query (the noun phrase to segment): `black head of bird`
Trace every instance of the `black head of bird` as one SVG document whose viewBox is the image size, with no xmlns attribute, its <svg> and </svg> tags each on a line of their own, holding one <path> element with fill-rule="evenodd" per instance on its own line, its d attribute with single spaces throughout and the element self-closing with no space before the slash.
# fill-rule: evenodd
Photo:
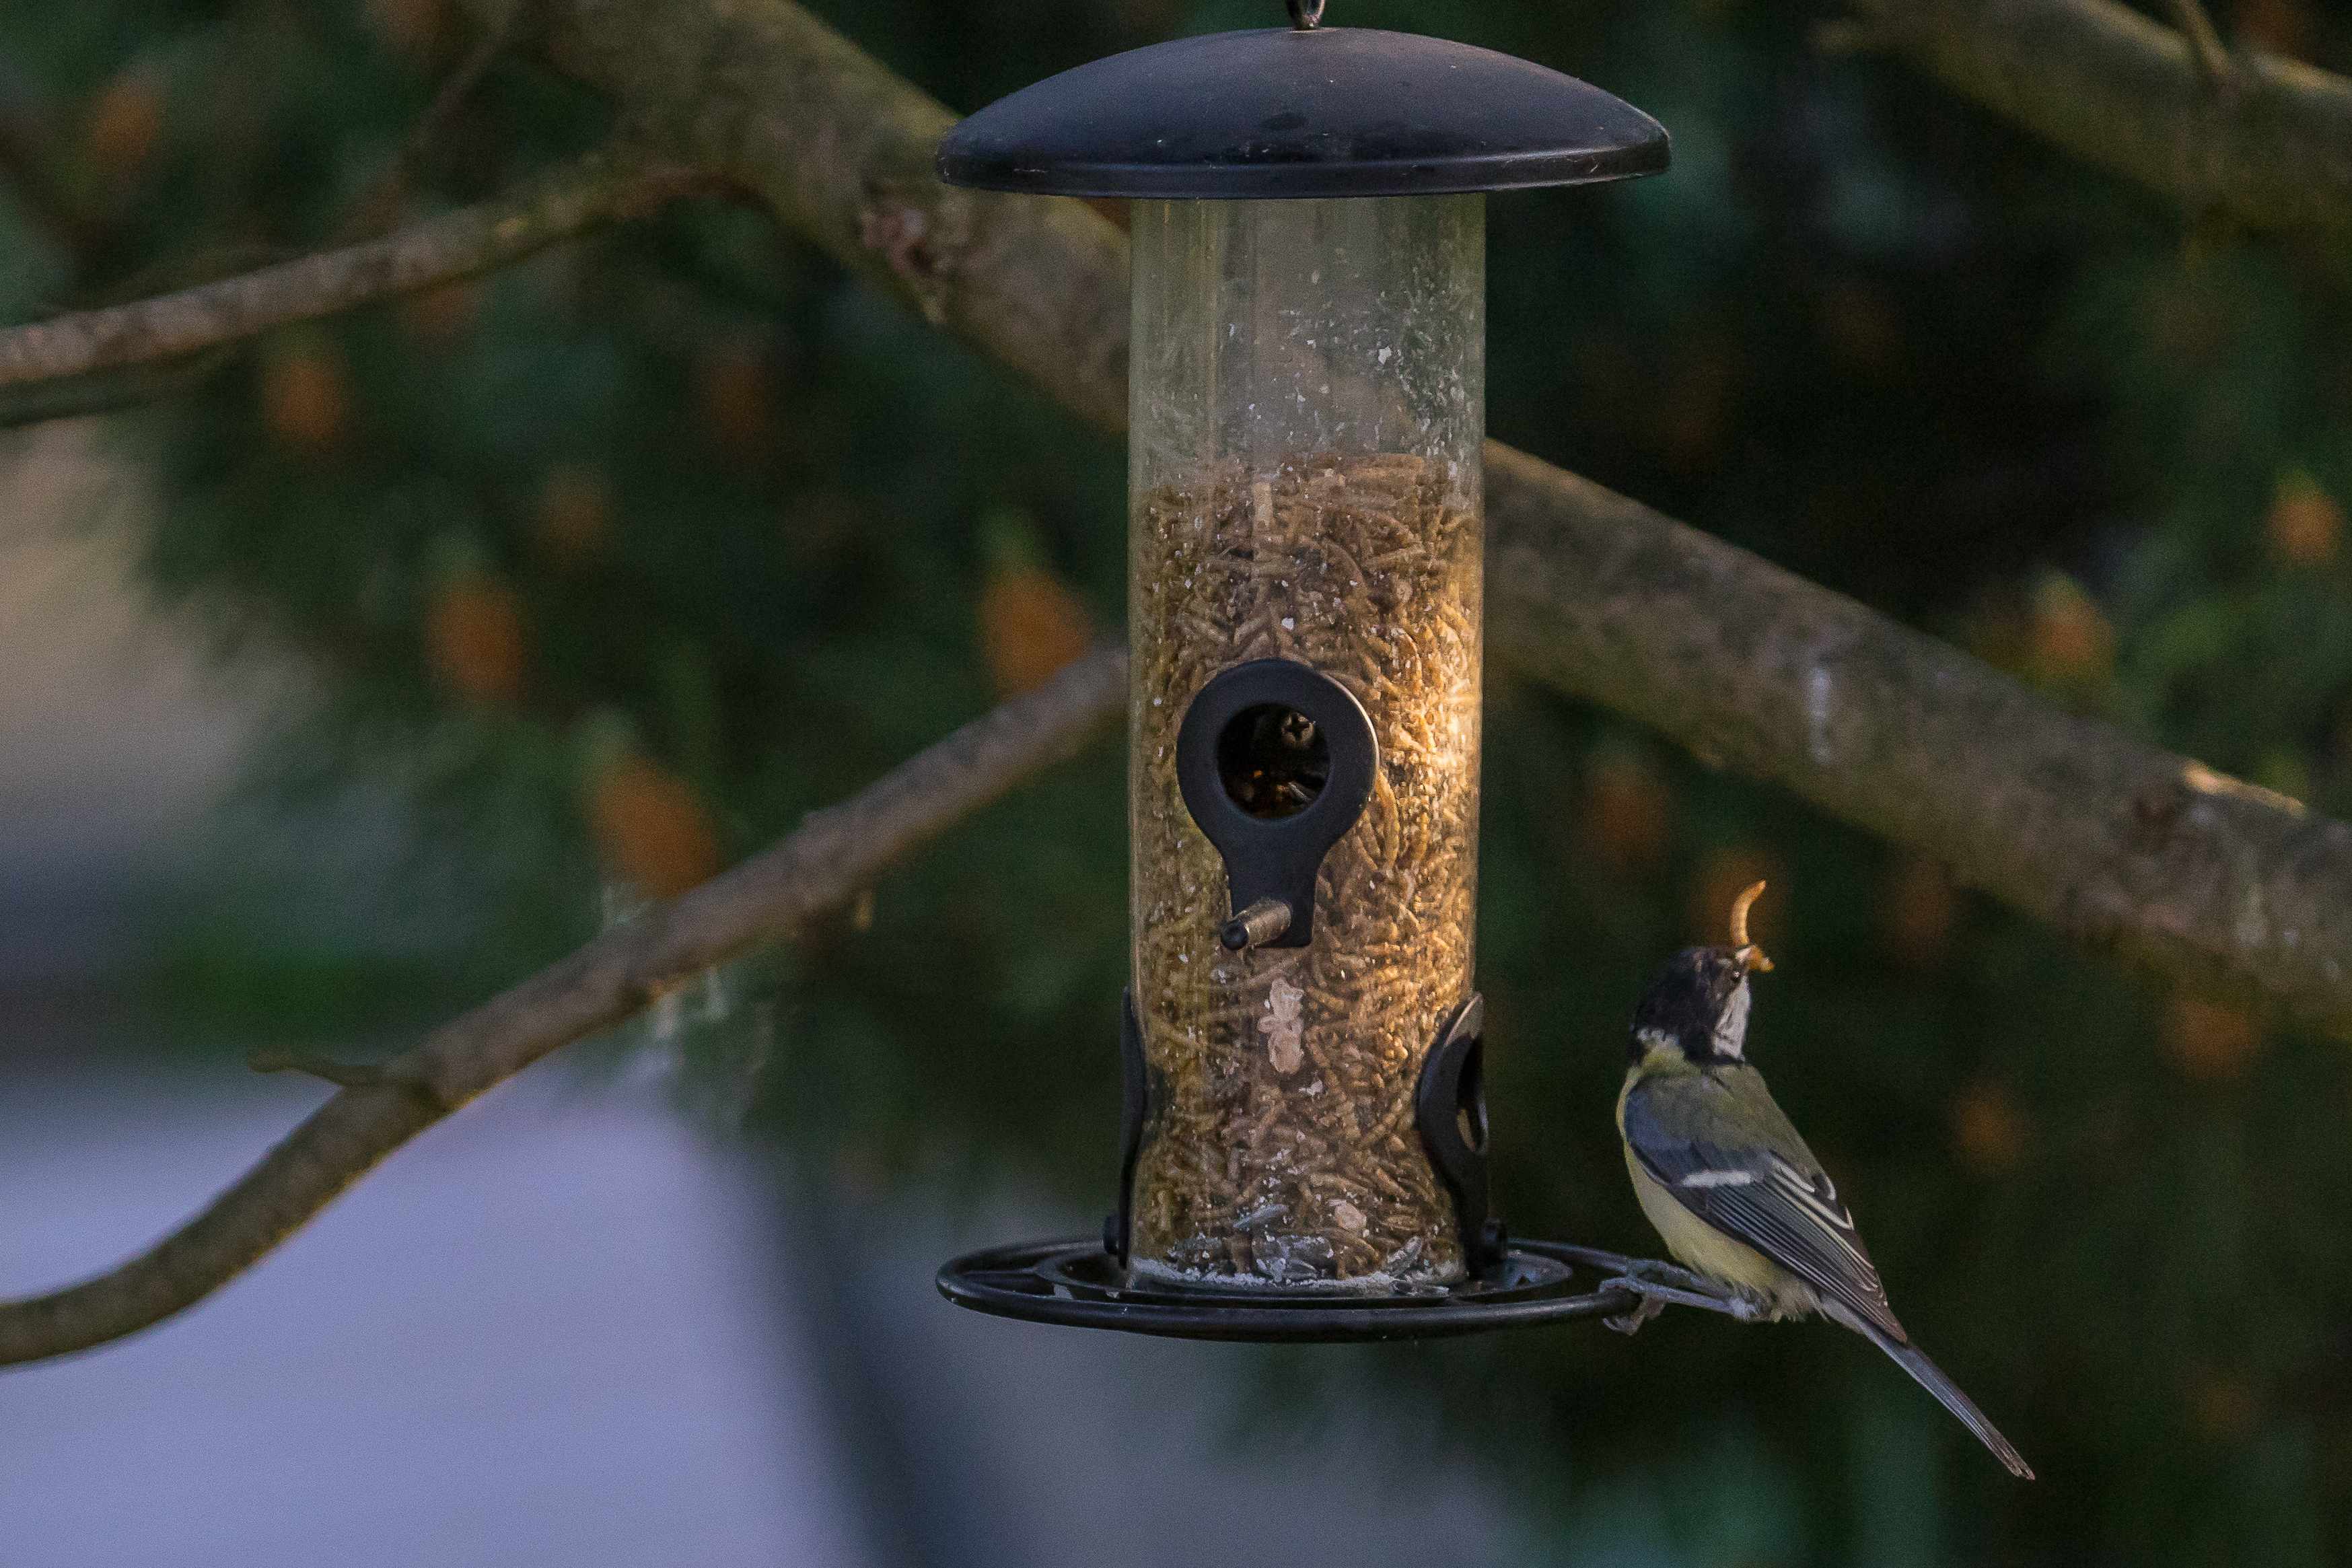
<svg viewBox="0 0 2352 1568">
<path fill-rule="evenodd" d="M 1772 969 L 1772 963 L 1750 939 L 1747 928 L 1748 912 L 1767 885 L 1760 880 L 1743 890 L 1731 910 L 1729 944 L 1687 948 L 1674 955 L 1653 982 L 1636 1007 L 1630 1049 L 1635 1062 L 1661 1047 L 1675 1049 L 1697 1065 L 1742 1059 L 1750 996 L 1749 975 Z"/>
</svg>

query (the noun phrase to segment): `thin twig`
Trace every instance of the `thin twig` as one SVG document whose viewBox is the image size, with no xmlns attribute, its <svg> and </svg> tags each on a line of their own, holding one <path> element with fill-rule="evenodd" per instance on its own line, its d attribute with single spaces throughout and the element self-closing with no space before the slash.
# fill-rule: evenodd
<svg viewBox="0 0 2352 1568">
<path fill-rule="evenodd" d="M 484 27 L 472 47 L 442 83 L 431 103 L 411 127 L 386 164 L 353 201 L 341 237 L 345 241 L 359 240 L 399 208 L 423 161 L 491 67 L 512 40 L 521 5 L 510 5 Z"/>
<path fill-rule="evenodd" d="M 248 1068 L 264 1074 L 289 1072 L 303 1074 L 343 1089 L 394 1087 L 406 1088 L 429 1095 L 433 1086 L 420 1079 L 402 1075 L 394 1065 L 379 1063 L 345 1063 L 315 1054 L 287 1050 L 257 1050 L 247 1055 Z"/>
<path fill-rule="evenodd" d="M 208 1207 L 169 1237 L 108 1273 L 49 1295 L 0 1304 L 0 1365 L 53 1357 L 124 1337 L 189 1306 L 241 1272 L 384 1157 L 455 1109 L 563 1046 L 620 1023 L 676 981 L 718 964 L 759 942 L 791 938 L 814 918 L 856 898 L 876 878 L 977 809 L 1076 752 L 1124 709 L 1127 656 L 1106 648 L 1068 668 L 1052 681 L 960 730 L 848 800 L 810 817 L 787 838 L 668 905 L 608 932 L 566 959 L 460 1017 L 340 1090 Z M 328 1076 L 351 1076 L 345 1068 L 329 1064 Z M 289 1062 L 319 1072 L 319 1062 Z"/>
<path fill-rule="evenodd" d="M 2180 122 L 2180 160 L 2183 203 L 2189 223 L 2184 240 L 2188 255 L 2194 258 L 2214 240 L 2229 234 L 2227 195 L 2230 184 L 2231 130 L 2242 87 L 2239 72 L 2201 0 L 2170 0 L 2170 8 L 2193 65 L 2200 97 Z"/>
<path fill-rule="evenodd" d="M 161 362 L 256 334 L 269 328 L 322 317 L 384 298 L 425 289 L 507 264 L 604 221 L 636 216 L 709 182 L 670 166 L 651 164 L 635 155 L 604 150 L 562 167 L 516 194 L 429 218 L 388 237 L 303 258 L 159 298 L 71 314 L 0 332 L 0 387 L 62 378 L 124 365 Z"/>
<path fill-rule="evenodd" d="M 2190 56 L 2209 87 L 2220 92 L 2235 85 L 2236 72 L 2233 62 L 2201 0 L 2170 0 L 2170 7 L 2178 26 L 2188 42 Z"/>
</svg>

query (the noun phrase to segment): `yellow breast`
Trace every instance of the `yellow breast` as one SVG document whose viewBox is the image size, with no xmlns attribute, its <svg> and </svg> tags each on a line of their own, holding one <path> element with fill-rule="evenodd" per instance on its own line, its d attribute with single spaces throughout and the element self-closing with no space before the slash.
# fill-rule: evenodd
<svg viewBox="0 0 2352 1568">
<path fill-rule="evenodd" d="M 1617 1105 L 1617 1121 L 1629 1173 L 1640 1205 L 1675 1260 L 1717 1283 L 1743 1288 L 1765 1299 L 1778 1315 L 1808 1313 L 1815 1308 L 1814 1293 L 1801 1279 L 1751 1247 L 1715 1228 L 1686 1207 L 1644 1167 L 1623 1136 L 1623 1105 L 1639 1072 L 1630 1072 Z"/>
</svg>

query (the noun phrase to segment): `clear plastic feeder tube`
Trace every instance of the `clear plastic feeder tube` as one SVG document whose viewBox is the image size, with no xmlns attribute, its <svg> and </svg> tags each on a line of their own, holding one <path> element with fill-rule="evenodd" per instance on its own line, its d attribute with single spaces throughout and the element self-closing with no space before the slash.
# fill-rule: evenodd
<svg viewBox="0 0 2352 1568">
<path fill-rule="evenodd" d="M 1205 1281 L 1378 1288 L 1461 1277 L 1454 1208 L 1416 1135 L 1415 1080 L 1439 1026 L 1472 990 L 1480 725 L 1484 289 L 1483 196 L 1328 199 L 1134 203 L 1130 513 L 1132 956 L 1136 1002 L 1158 1103 L 1134 1179 L 1132 1263 L 1145 1273 Z M 1381 756 L 1369 805 L 1321 865 L 1310 945 L 1225 951 L 1217 933 L 1230 913 L 1223 863 L 1185 810 L 1174 768 L 1179 729 L 1191 699 L 1222 669 L 1267 657 L 1298 660 L 1346 685 L 1370 715 Z M 1312 740 L 1275 717 L 1231 745 L 1252 810 L 1276 816 L 1313 794 Z M 1288 749 L 1307 765 L 1248 762 L 1252 744 Z"/>
</svg>

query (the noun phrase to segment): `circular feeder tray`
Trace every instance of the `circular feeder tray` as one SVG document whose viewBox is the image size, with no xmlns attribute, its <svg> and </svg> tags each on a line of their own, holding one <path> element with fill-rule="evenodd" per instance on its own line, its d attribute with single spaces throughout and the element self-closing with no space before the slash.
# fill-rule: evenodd
<svg viewBox="0 0 2352 1568">
<path fill-rule="evenodd" d="M 1515 1239 L 1498 1267 L 1478 1279 L 1416 1293 L 1367 1294 L 1334 1289 L 1309 1290 L 1275 1287 L 1184 1286 L 1130 1278 L 1097 1240 L 1058 1240 L 1003 1246 L 959 1257 L 940 1269 L 937 1285 L 947 1300 L 975 1310 L 1021 1320 L 1187 1339 L 1247 1342 L 1326 1342 L 1440 1337 L 1626 1312 L 1636 1301 L 1627 1291 L 1594 1289 L 1601 1279 L 1623 1271 L 1630 1260 L 1612 1253 L 1560 1243 Z"/>
</svg>

